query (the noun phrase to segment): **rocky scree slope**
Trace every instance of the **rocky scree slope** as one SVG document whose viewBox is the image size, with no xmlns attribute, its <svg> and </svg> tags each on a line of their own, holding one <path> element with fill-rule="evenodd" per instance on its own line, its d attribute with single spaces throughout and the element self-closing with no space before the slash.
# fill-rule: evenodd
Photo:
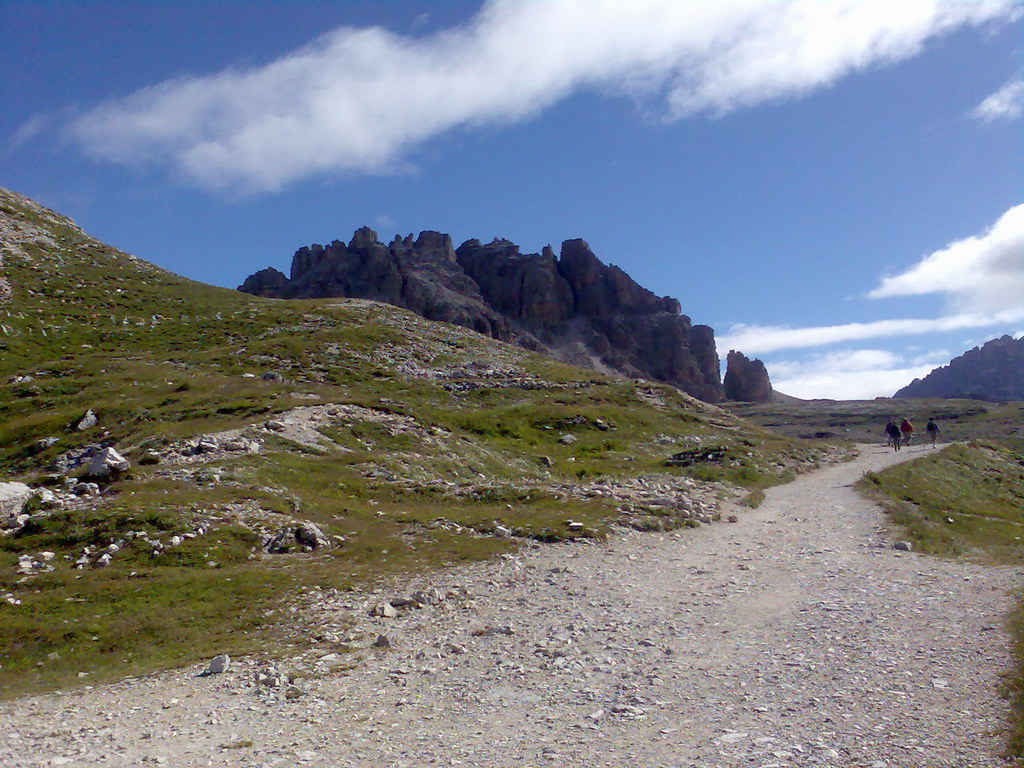
<svg viewBox="0 0 1024 768">
<path fill-rule="evenodd" d="M 300 248 L 293 257 L 290 278 L 273 267 L 254 273 L 238 289 L 257 296 L 286 298 L 354 297 L 378 300 L 409 309 L 429 319 L 455 323 L 504 341 L 513 341 L 530 349 L 543 350 L 562 361 L 609 373 L 653 379 L 671 384 L 707 402 L 720 402 L 724 395 L 712 328 L 691 323 L 675 298 L 657 296 L 635 283 L 622 269 L 602 263 L 583 239 L 565 240 L 557 257 L 549 245 L 539 254 L 523 254 L 513 242 L 497 238 L 487 244 L 471 239 L 455 249 L 449 235 L 431 231 L 395 238 L 388 244 L 380 243 L 373 229 L 358 229 L 348 244 L 340 241 Z"/>
<path fill-rule="evenodd" d="M 277 302 L 189 281 L 96 241 L 67 219 L 7 190 L 0 190 L 0 278 L 8 288 L 0 308 L 0 481 L 5 487 L 0 533 L 0 696 L 133 674 L 225 651 L 232 655 L 304 642 L 317 633 L 283 633 L 298 617 L 281 607 L 295 590 L 327 583 L 336 590 L 490 556 L 541 541 L 593 540 L 619 528 L 666 529 L 713 523 L 748 491 L 786 479 L 828 458 L 828 450 L 763 431 L 664 384 L 611 378 L 454 325 L 432 322 L 389 304 L 354 299 Z"/>
<path fill-rule="evenodd" d="M 1024 338 L 1016 339 L 1008 335 L 989 341 L 980 347 L 975 347 L 954 359 L 947 365 L 937 368 L 922 379 L 916 379 L 910 384 L 896 392 L 895 398 L 965 398 L 998 402 L 1013 400 L 1024 400 Z"/>
</svg>

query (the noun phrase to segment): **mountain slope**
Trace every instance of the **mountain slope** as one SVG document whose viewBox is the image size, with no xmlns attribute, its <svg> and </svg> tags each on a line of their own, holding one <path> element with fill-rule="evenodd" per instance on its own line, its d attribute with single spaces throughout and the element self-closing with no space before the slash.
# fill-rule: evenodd
<svg viewBox="0 0 1024 768">
<path fill-rule="evenodd" d="M 1015 339 L 1007 334 L 972 349 L 954 359 L 947 365 L 934 370 L 922 379 L 916 379 L 893 396 L 899 398 L 966 398 L 993 401 L 1024 400 L 1024 338 Z"/>
<path fill-rule="evenodd" d="M 0 695 L 66 684 L 87 671 L 89 681 L 183 663 L 217 652 L 239 653 L 305 641 L 292 613 L 275 614 L 297 590 L 326 583 L 339 588 L 506 551 L 528 541 L 601 537 L 616 526 L 673 527 L 712 519 L 729 500 L 813 466 L 827 451 L 769 434 L 665 385 L 618 379 L 555 362 L 546 356 L 386 304 L 354 299 L 282 302 L 194 283 L 93 240 L 69 220 L 11 192 L 0 189 L 0 277 L 6 287 L 0 317 L 0 482 L 21 481 L 35 494 L 21 512 L 0 520 Z M 130 466 L 91 479 L 89 466 L 111 448 Z"/>
</svg>

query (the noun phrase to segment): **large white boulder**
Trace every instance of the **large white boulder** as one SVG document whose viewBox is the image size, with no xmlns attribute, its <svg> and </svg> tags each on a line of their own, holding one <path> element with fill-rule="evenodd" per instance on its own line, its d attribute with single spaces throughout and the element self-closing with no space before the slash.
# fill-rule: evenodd
<svg viewBox="0 0 1024 768">
<path fill-rule="evenodd" d="M 33 492 L 29 486 L 19 482 L 0 482 L 0 520 L 4 520 L 21 514 L 24 505 L 31 497 Z"/>
<path fill-rule="evenodd" d="M 127 472 L 131 464 L 112 447 L 107 447 L 96 453 L 89 462 L 86 472 L 87 476 L 93 478 L 107 478 L 112 476 L 117 477 Z"/>
</svg>

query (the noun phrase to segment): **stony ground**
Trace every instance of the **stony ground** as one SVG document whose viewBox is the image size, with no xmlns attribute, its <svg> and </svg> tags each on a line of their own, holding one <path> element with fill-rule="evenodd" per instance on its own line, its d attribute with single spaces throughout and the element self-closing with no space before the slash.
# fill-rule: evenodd
<svg viewBox="0 0 1024 768">
<path fill-rule="evenodd" d="M 996 690 L 1010 654 L 1002 622 L 1021 571 L 947 561 L 893 550 L 880 512 L 849 487 L 864 471 L 913 457 L 921 448 L 894 454 L 871 446 L 856 462 L 830 467 L 770 491 L 762 508 L 739 512 L 739 520 L 676 533 L 622 533 L 606 544 L 551 545 L 361 595 L 310 592 L 295 607 L 297 625 L 317 634 L 322 647 L 303 658 L 276 662 L 280 672 L 299 675 L 292 686 L 260 659 L 233 660 L 226 674 L 203 676 L 205 666 L 0 705 L 0 766 L 207 766 L 605 766 L 817 766 L 998 767 L 1006 709 Z M 433 605 L 399 608 L 395 618 L 368 616 L 374 605 L 421 589 L 433 592 Z M 383 633 L 392 647 L 371 645 Z"/>
</svg>

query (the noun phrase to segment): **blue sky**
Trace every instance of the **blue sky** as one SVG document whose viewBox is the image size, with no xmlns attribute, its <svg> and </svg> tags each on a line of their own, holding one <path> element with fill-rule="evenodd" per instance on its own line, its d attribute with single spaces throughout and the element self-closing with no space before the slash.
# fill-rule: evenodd
<svg viewBox="0 0 1024 768">
<path fill-rule="evenodd" d="M 1024 329 L 1024 181 L 1022 162 L 1022 4 L 1008 0 L 503 0 L 495 2 L 284 2 L 244 1 L 60 2 L 0 0 L 0 66 L 6 76 L 0 95 L 0 183 L 73 217 L 98 238 L 188 277 L 229 287 L 268 264 L 286 271 L 295 248 L 343 238 L 367 223 L 384 237 L 437 228 L 456 239 L 506 237 L 531 252 L 576 236 L 656 293 L 678 297 L 692 321 L 714 326 L 722 357 L 733 347 L 765 360 L 776 388 L 801 397 L 884 396 L 977 343 Z"/>
</svg>

